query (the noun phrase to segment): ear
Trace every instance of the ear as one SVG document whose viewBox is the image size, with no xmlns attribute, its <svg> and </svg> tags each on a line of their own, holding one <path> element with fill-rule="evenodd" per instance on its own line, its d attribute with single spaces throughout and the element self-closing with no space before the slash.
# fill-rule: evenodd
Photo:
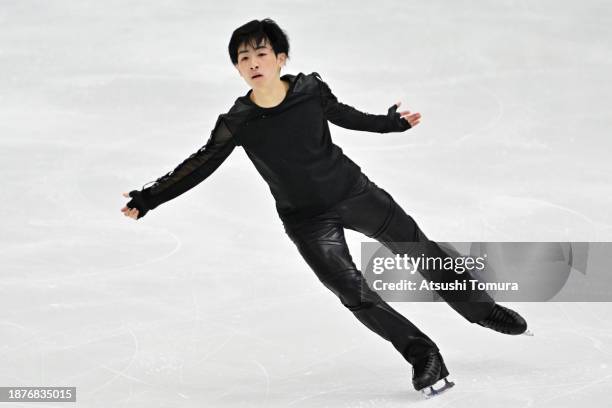
<svg viewBox="0 0 612 408">
<path fill-rule="evenodd" d="M 279 53 L 277 57 L 279 62 L 283 68 L 285 66 L 287 57 L 286 53 Z"/>
</svg>

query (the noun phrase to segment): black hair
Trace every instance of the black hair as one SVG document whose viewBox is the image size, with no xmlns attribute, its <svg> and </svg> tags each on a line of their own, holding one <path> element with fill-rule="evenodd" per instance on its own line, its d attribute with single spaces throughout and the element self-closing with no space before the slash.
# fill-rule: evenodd
<svg viewBox="0 0 612 408">
<path fill-rule="evenodd" d="M 237 28 L 232 34 L 229 44 L 228 49 L 231 60 L 234 66 L 238 63 L 238 57 L 237 55 L 239 46 L 243 44 L 249 44 L 254 48 L 261 44 L 263 40 L 268 40 L 275 54 L 285 53 L 289 59 L 289 40 L 287 34 L 278 26 L 276 22 L 268 18 L 261 20 L 253 20 Z"/>
</svg>

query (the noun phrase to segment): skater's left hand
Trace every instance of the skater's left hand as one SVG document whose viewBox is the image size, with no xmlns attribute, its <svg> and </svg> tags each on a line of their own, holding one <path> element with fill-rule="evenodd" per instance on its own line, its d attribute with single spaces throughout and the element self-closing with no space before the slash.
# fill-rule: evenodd
<svg viewBox="0 0 612 408">
<path fill-rule="evenodd" d="M 413 127 L 420 123 L 421 115 L 420 113 L 412 113 L 411 115 L 411 112 L 407 110 L 408 111 L 403 111 L 399 112 L 401 117 L 408 122 Z M 395 105 L 399 108 L 400 104 L 401 106 L 401 101 L 397 101 Z"/>
</svg>

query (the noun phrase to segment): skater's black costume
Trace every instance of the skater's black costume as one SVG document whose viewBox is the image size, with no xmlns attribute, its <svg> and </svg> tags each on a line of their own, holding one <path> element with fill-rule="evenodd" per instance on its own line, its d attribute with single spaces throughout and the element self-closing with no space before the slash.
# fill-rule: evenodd
<svg viewBox="0 0 612 408">
<path fill-rule="evenodd" d="M 429 241 L 414 221 L 394 200 L 389 193 L 368 179 L 331 139 L 328 121 L 348 129 L 382 133 L 406 131 L 410 126 L 392 106 L 386 115 L 371 115 L 339 102 L 317 73 L 284 75 L 280 78 L 290 84 L 284 100 L 274 108 L 262 108 L 250 101 L 249 94 L 238 98 L 228 113 L 220 115 L 206 144 L 170 172 L 136 195 L 131 206 L 139 208 L 141 215 L 192 188 L 213 173 L 238 145 L 242 147 L 270 188 L 286 232 L 317 276 L 363 324 L 387 340 L 412 364 L 438 350 L 435 343 L 370 289 L 351 258 L 344 236 L 344 227 L 358 231 L 383 243 L 394 253 L 402 253 L 400 242 L 424 242 L 427 256 L 448 257 L 435 242 Z M 451 294 L 440 292 L 441 296 L 470 322 L 478 322 L 489 316 L 494 306 L 493 300 L 484 292 L 471 293 L 468 298 L 457 292 Z M 424 270 L 421 274 L 433 281 L 454 281 L 458 275 Z M 461 279 L 472 279 L 466 272 Z"/>
</svg>

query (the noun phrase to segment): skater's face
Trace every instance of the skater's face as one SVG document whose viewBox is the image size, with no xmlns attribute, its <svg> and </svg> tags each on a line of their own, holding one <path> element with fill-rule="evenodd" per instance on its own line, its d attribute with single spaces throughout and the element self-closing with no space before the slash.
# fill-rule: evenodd
<svg viewBox="0 0 612 408">
<path fill-rule="evenodd" d="M 280 53 L 276 56 L 268 41 L 266 40 L 254 49 L 251 44 L 243 44 L 238 47 L 238 61 L 236 68 L 249 86 L 254 89 L 267 87 L 275 81 L 279 80 L 281 68 L 285 65 L 286 57 L 286 53 Z"/>
</svg>

